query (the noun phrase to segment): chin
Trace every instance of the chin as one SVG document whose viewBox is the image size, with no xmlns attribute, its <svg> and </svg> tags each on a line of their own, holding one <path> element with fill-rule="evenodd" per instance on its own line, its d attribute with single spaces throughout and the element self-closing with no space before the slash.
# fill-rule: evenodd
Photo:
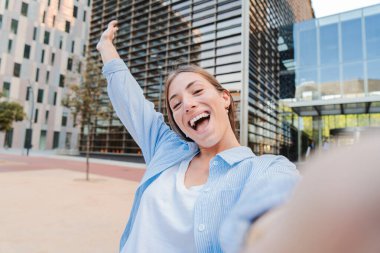
<svg viewBox="0 0 380 253">
<path fill-rule="evenodd" d="M 193 139 L 198 146 L 204 148 L 209 148 L 213 147 L 219 143 L 220 141 L 221 140 L 217 138 L 213 138 L 212 136 L 208 137 L 199 139 L 201 140 L 196 140 L 196 138 Z"/>
</svg>

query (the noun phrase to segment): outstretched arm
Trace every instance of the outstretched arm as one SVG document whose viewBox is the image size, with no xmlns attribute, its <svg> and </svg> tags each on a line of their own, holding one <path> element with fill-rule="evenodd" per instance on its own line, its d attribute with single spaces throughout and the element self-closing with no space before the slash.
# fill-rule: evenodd
<svg viewBox="0 0 380 253">
<path fill-rule="evenodd" d="M 120 57 L 114 45 L 113 44 L 113 40 L 118 29 L 116 20 L 109 22 L 107 29 L 103 32 L 99 41 L 96 48 L 100 52 L 103 63 L 104 64 L 114 59 L 119 59 Z"/>
<path fill-rule="evenodd" d="M 126 65 L 117 52 L 115 47 L 112 42 L 115 37 L 117 29 L 117 21 L 111 21 L 106 29 L 103 33 L 97 46 L 102 58 L 104 64 L 103 73 L 107 80 L 108 84 L 107 88 L 108 94 L 117 115 L 123 124 L 141 149 L 147 164 L 150 162 L 157 150 L 166 145 L 161 144 L 168 143 L 169 138 L 172 141 L 180 139 L 165 123 L 162 114 L 155 111 L 153 103 L 145 99 L 143 92 L 140 86 L 134 78 Z"/>
</svg>

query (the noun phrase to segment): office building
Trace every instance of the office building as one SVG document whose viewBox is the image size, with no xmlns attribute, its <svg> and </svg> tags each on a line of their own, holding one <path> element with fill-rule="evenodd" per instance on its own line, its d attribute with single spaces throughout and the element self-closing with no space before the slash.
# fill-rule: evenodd
<svg viewBox="0 0 380 253">
<path fill-rule="evenodd" d="M 290 29 L 286 29 L 288 39 L 283 47 L 285 63 L 281 73 L 282 87 L 284 102 L 296 115 L 294 124 L 309 135 L 309 142 L 313 142 L 318 146 L 323 146 L 323 143 L 328 141 L 332 144 L 342 144 L 342 137 L 347 142 L 352 143 L 355 135 L 350 133 L 360 134 L 363 129 L 380 126 L 380 30 L 379 26 L 380 20 L 380 4 L 368 7 L 321 18 L 297 23 Z M 306 145 L 299 144 L 304 147 L 299 150 L 302 156 Z M 350 139 L 342 136 L 346 134 L 351 136 Z"/>
<path fill-rule="evenodd" d="M 12 124 L 14 128 L 6 133 L 0 133 L 0 143 L 1 147 L 22 148 L 28 145 L 28 139 L 32 138 L 32 148 L 41 150 L 50 149 L 76 149 L 79 129 L 73 126 L 73 119 L 69 110 L 61 105 L 61 100 L 69 90 L 68 86 L 72 84 L 80 84 L 85 65 L 85 56 L 88 39 L 91 14 L 91 0 L 86 1 L 70 0 L 43 0 L 39 1 L 31 0 L 3 0 L 0 5 L 0 90 L 4 95 L 3 99 L 20 103 L 24 108 L 26 120 Z"/>
<path fill-rule="evenodd" d="M 281 28 L 300 20 L 314 17 L 310 1 L 275 1 L 263 0 L 259 1 L 223 0 L 188 0 L 184 1 L 170 0 L 158 0 L 150 1 L 144 0 L 116 1 L 94 0 L 93 5 L 89 48 L 94 62 L 101 62 L 96 49 L 96 44 L 102 32 L 111 20 L 117 19 L 119 23 L 116 45 L 120 54 L 141 86 L 147 98 L 155 104 L 157 109 L 165 113 L 166 109 L 161 95 L 164 77 L 179 64 L 196 64 L 204 68 L 215 76 L 223 86 L 231 91 L 237 104 L 237 118 L 238 132 L 241 144 L 249 146 L 258 154 L 267 153 L 278 154 L 284 142 L 282 125 L 278 109 L 278 103 L 280 95 L 279 75 L 280 67 L 280 54 L 278 44 Z M 140 154 L 140 150 L 114 113 L 110 118 L 98 121 L 91 147 L 92 153 L 116 154 Z M 85 150 L 86 138 L 85 133 L 81 139 L 81 150 Z M 302 13 L 302 17 L 297 17 L 298 13 Z"/>
</svg>

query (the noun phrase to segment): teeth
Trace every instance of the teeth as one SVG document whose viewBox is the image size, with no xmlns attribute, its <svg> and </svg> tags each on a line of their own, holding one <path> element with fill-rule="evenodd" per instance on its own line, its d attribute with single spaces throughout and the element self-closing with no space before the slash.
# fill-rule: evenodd
<svg viewBox="0 0 380 253">
<path fill-rule="evenodd" d="M 194 127 L 195 126 L 195 122 L 202 118 L 207 117 L 210 115 L 207 113 L 202 113 L 200 114 L 192 119 L 191 118 L 190 123 L 191 127 Z"/>
</svg>

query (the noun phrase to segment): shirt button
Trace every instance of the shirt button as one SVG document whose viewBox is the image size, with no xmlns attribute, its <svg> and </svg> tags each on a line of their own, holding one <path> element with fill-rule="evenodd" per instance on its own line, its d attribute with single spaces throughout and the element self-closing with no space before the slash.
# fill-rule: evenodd
<svg viewBox="0 0 380 253">
<path fill-rule="evenodd" d="M 205 230 L 205 225 L 204 224 L 200 224 L 198 227 L 198 229 L 201 233 L 202 232 Z"/>
<path fill-rule="evenodd" d="M 213 161 L 213 165 L 216 165 L 214 166 L 218 165 L 218 162 L 217 161 Z"/>
</svg>

